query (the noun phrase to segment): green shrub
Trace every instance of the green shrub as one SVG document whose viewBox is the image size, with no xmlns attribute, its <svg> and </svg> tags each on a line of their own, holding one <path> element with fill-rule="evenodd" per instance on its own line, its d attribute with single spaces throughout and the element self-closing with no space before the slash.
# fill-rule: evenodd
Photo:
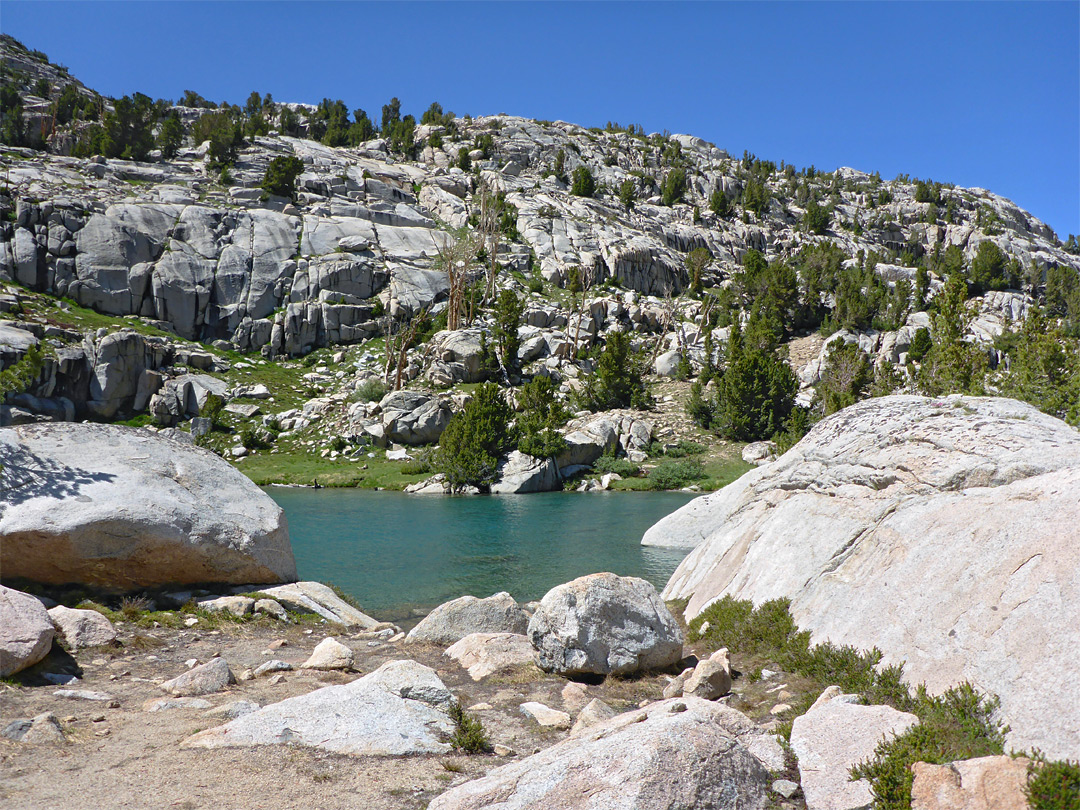
<svg viewBox="0 0 1080 810">
<path fill-rule="evenodd" d="M 450 740 L 450 744 L 456 749 L 468 753 L 488 753 L 493 749 L 480 719 L 465 712 L 459 704 L 454 704 L 450 711 L 451 719 L 455 722 L 456 728 Z"/>
<path fill-rule="evenodd" d="M 649 487 L 655 490 L 671 490 L 683 488 L 696 481 L 703 479 L 705 475 L 702 463 L 697 458 L 684 458 L 673 460 L 664 460 L 648 473 Z"/>
<path fill-rule="evenodd" d="M 933 345 L 929 330 L 925 326 L 917 329 L 911 340 L 908 350 L 908 359 L 915 362 L 920 362 L 930 350 Z"/>
<path fill-rule="evenodd" d="M 804 220 L 804 224 L 807 232 L 814 234 L 821 235 L 825 233 L 828 227 L 830 219 L 830 212 L 828 208 L 819 205 L 812 200 L 807 204 Z"/>
<path fill-rule="evenodd" d="M 367 402 L 376 402 L 381 400 L 387 393 L 387 386 L 383 381 L 374 377 L 365 380 L 356 387 L 353 397 L 356 401 Z"/>
<path fill-rule="evenodd" d="M 687 440 L 680 440 L 679 442 L 663 451 L 664 455 L 671 458 L 683 458 L 689 456 L 700 455 L 706 452 L 707 447 L 699 443 Z"/>
<path fill-rule="evenodd" d="M 1068 761 L 1048 761 L 1036 750 L 1029 768 L 1028 782 L 1025 792 L 1030 810 L 1080 810 L 1080 762 Z"/>
<path fill-rule="evenodd" d="M 271 443 L 269 435 L 254 426 L 248 426 L 243 429 L 240 434 L 241 442 L 246 449 L 251 450 L 265 449 L 271 447 Z"/>
<path fill-rule="evenodd" d="M 676 168 L 669 171 L 665 178 L 661 191 L 663 205 L 668 206 L 674 205 L 682 200 L 687 188 L 687 179 L 685 170 L 681 168 Z"/>
<path fill-rule="evenodd" d="M 605 347 L 598 360 L 595 373 L 587 377 L 580 399 L 584 407 L 595 412 L 617 408 L 647 409 L 652 407 L 653 400 L 646 388 L 644 380 L 644 361 L 631 352 L 629 333 L 614 332 L 608 335 Z"/>
<path fill-rule="evenodd" d="M 329 450 L 340 453 L 346 449 L 346 441 L 342 436 L 336 435 L 329 441 Z"/>
<path fill-rule="evenodd" d="M 617 474 L 624 478 L 633 477 L 640 473 L 640 468 L 625 458 L 620 458 L 610 454 L 604 454 L 593 463 L 593 471 L 599 474 L 613 473 Z"/>
<path fill-rule="evenodd" d="M 566 441 L 558 429 L 567 422 L 569 415 L 562 403 L 555 395 L 555 385 L 548 376 L 536 376 L 519 389 L 519 410 L 517 424 L 520 435 L 517 450 L 540 459 L 555 457 L 566 448 Z"/>
</svg>

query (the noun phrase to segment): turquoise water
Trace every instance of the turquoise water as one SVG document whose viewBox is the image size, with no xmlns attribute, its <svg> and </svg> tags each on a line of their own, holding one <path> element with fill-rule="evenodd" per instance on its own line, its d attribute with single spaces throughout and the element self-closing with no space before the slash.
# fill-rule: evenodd
<svg viewBox="0 0 1080 810">
<path fill-rule="evenodd" d="M 346 489 L 310 489 L 270 487 L 266 491 L 285 509 L 300 578 L 333 583 L 357 599 L 364 609 L 381 619 L 398 620 L 466 593 L 484 597 L 505 589 L 521 602 L 540 598 L 552 587 L 581 575 L 602 571 L 643 577 L 661 588 L 681 560 L 685 552 L 642 547 L 639 541 L 647 528 L 694 497 L 684 493 L 550 493 L 515 496 L 440 497 Z"/>
</svg>

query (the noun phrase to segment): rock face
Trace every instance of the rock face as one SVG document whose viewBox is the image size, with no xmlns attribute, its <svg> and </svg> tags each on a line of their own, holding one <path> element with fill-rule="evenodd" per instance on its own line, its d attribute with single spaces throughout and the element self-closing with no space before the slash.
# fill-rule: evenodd
<svg viewBox="0 0 1080 810">
<path fill-rule="evenodd" d="M 61 605 L 48 610 L 48 614 L 59 635 L 65 639 L 73 650 L 111 643 L 116 637 L 116 630 L 105 616 L 96 611 L 73 609 Z"/>
<path fill-rule="evenodd" d="M 251 481 L 212 453 L 141 429 L 89 424 L 29 425 L 0 430 L 0 484 L 6 496 L 0 507 L 0 560 L 5 576 L 20 576 L 46 583 L 80 583 L 119 588 L 149 587 L 170 583 L 272 583 L 297 577 L 284 512 Z"/>
<path fill-rule="evenodd" d="M 556 587 L 547 593 L 529 622 L 527 635 L 538 653 L 538 663 L 542 669 L 562 674 L 623 674 L 669 666 L 681 659 L 684 638 L 681 629 L 650 583 L 638 578 L 619 577 L 609 572 L 585 576 Z"/>
<path fill-rule="evenodd" d="M 648 530 L 643 543 L 696 547 L 678 568 L 663 591 L 664 599 L 688 598 L 687 619 L 724 594 L 757 602 L 788 596 L 795 620 L 817 639 L 883 650 L 886 663 L 905 662 L 907 679 L 938 692 L 963 680 L 1000 697 L 1003 718 L 1012 728 L 1008 743 L 1017 748 L 1039 747 L 1055 758 L 1080 757 L 1080 704 L 1071 699 L 1071 685 L 1080 666 L 1080 624 L 1070 619 L 1080 614 L 1080 546 L 1075 541 L 1080 514 L 1080 433 L 1023 403 L 1002 399 L 893 396 L 862 402 L 819 423 L 799 444 L 777 461 L 750 472 L 725 489 L 694 501 Z"/>
<path fill-rule="evenodd" d="M 559 472 L 553 459 L 538 459 L 513 449 L 505 459 L 500 460 L 496 472 L 497 477 L 489 489 L 492 494 L 518 494 L 553 491 L 559 483 Z"/>
<path fill-rule="evenodd" d="M 528 626 L 529 618 L 508 592 L 501 592 L 483 599 L 468 595 L 452 600 L 437 607 L 407 634 L 406 642 L 423 642 L 450 645 L 473 633 L 503 633 L 524 634 Z"/>
<path fill-rule="evenodd" d="M 800 779 L 808 810 L 860 810 L 871 805 L 873 798 L 868 780 L 849 781 L 849 771 L 851 767 L 872 756 L 876 746 L 882 739 L 897 735 L 918 722 L 916 715 L 900 712 L 887 706 L 865 706 L 834 699 L 823 703 L 818 703 L 805 714 L 795 719 L 791 735 L 791 746 L 798 759 Z"/>
<path fill-rule="evenodd" d="M 554 808 L 561 810 L 674 810 L 683 808 L 761 810 L 768 805 L 769 772 L 724 725 L 725 713 L 732 710 L 696 698 L 656 702 L 644 710 L 619 715 L 527 758 L 493 770 L 485 776 L 449 790 L 431 802 L 429 810 L 474 810 L 497 807 L 531 810 Z"/>
<path fill-rule="evenodd" d="M 386 395 L 380 403 L 382 411 L 383 427 L 386 437 L 393 441 L 411 445 L 427 444 L 436 442 L 450 420 L 451 414 L 449 406 L 434 396 L 416 391 L 401 390 Z"/>
<path fill-rule="evenodd" d="M 247 747 L 257 745 L 290 744 L 314 747 L 337 753 L 395 756 L 418 753 L 443 753 L 451 749 L 443 740 L 453 732 L 454 725 L 448 714 L 454 699 L 434 671 L 412 661 L 400 660 L 388 662 L 372 673 L 345 685 L 324 687 L 308 694 L 288 699 L 242 716 L 223 726 L 204 731 L 181 743 L 184 748 Z"/>
<path fill-rule="evenodd" d="M 48 654 L 54 637 L 54 628 L 45 607 L 34 597 L 16 590 L 0 585 L 0 677 L 6 677 L 38 663 Z"/>
<path fill-rule="evenodd" d="M 533 663 L 534 651 L 526 636 L 512 633 L 472 633 L 450 646 L 443 654 L 465 667 L 473 681 L 478 681 L 497 672 L 512 669 Z"/>
<path fill-rule="evenodd" d="M 912 787 L 912 810 L 1027 810 L 1028 804 L 1024 790 L 1027 784 L 1027 773 L 1030 762 L 1027 758 L 1000 755 L 953 762 L 945 765 L 936 765 L 920 762 L 913 765 L 914 779 Z"/>
</svg>

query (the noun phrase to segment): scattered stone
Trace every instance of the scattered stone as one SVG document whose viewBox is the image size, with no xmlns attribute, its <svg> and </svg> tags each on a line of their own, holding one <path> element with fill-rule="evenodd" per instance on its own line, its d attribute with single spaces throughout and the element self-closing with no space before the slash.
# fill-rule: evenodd
<svg viewBox="0 0 1080 810">
<path fill-rule="evenodd" d="M 304 669 L 334 670 L 339 669 L 348 669 L 352 667 L 355 657 L 353 651 L 333 638 L 328 637 L 318 644 L 309 658 L 300 667 Z"/>
<path fill-rule="evenodd" d="M 219 612 L 228 613 L 237 617 L 243 617 L 251 614 L 255 604 L 255 600 L 242 596 L 223 596 L 197 599 L 198 608 L 210 612 Z"/>
<path fill-rule="evenodd" d="M 496 743 L 493 747 L 493 752 L 496 756 L 503 757 L 511 757 L 517 755 L 513 748 L 505 745 Z"/>
<path fill-rule="evenodd" d="M 682 695 L 700 697 L 707 700 L 713 700 L 729 692 L 731 688 L 732 681 L 727 648 L 718 650 L 708 659 L 699 662 L 684 682 Z"/>
<path fill-rule="evenodd" d="M 39 600 L 25 593 L 0 585 L 0 677 L 6 677 L 40 662 L 48 653 L 54 637 L 54 626 L 45 608 Z M 6 538 L 0 546 L 6 546 Z"/>
<path fill-rule="evenodd" d="M 570 737 L 579 736 L 588 729 L 609 719 L 617 714 L 615 710 L 599 699 L 592 699 L 579 713 L 570 731 Z"/>
<path fill-rule="evenodd" d="M 258 677 L 268 673 L 291 671 L 295 668 L 290 663 L 277 659 L 272 659 L 255 668 L 253 672 L 253 677 Z"/>
<path fill-rule="evenodd" d="M 834 699 L 821 704 L 795 719 L 791 735 L 791 747 L 797 757 L 801 784 L 808 810 L 854 810 L 871 805 L 873 798 L 868 780 L 849 781 L 849 771 L 852 766 L 872 756 L 875 748 L 881 740 L 901 733 L 917 723 L 918 719 L 915 715 L 898 711 L 888 706 L 867 706 L 847 703 Z"/>
<path fill-rule="evenodd" d="M 798 783 L 788 780 L 781 779 L 774 782 L 771 787 L 772 791 L 786 799 L 791 799 L 795 797 L 801 788 Z"/>
<path fill-rule="evenodd" d="M 662 695 L 664 699 L 669 699 L 681 696 L 686 682 L 694 672 L 694 667 L 687 667 L 677 676 L 671 679 L 664 689 Z"/>
<path fill-rule="evenodd" d="M 571 719 L 570 715 L 537 702 L 525 702 L 520 707 L 520 711 L 528 717 L 532 719 L 541 726 L 561 730 L 569 729 L 571 725 Z"/>
<path fill-rule="evenodd" d="M 451 749 L 446 741 L 455 729 L 448 712 L 455 699 L 433 670 L 409 660 L 389 661 L 375 671 L 348 684 L 325 687 L 304 695 L 287 699 L 242 716 L 223 726 L 201 732 L 180 744 L 184 748 L 212 748 L 280 744 L 309 746 L 337 753 L 398 756 L 419 753 L 445 753 Z"/>
<path fill-rule="evenodd" d="M 216 658 L 208 663 L 186 672 L 179 676 L 160 685 L 161 689 L 175 696 L 198 696 L 222 691 L 229 685 L 237 682 L 226 661 L 221 658 Z"/>
<path fill-rule="evenodd" d="M 48 610 L 48 614 L 58 634 L 66 641 L 73 651 L 110 643 L 116 639 L 116 631 L 109 619 L 97 611 L 74 609 L 59 605 Z"/>
<path fill-rule="evenodd" d="M 286 681 L 286 677 L 284 673 L 278 673 L 268 678 L 268 684 L 274 686 L 275 686 Z"/>
<path fill-rule="evenodd" d="M 425 642 L 437 644 L 450 645 L 473 633 L 525 634 L 529 619 L 509 593 L 501 592 L 483 599 L 472 596 L 464 596 L 438 606 L 406 635 L 406 643 Z"/>
<path fill-rule="evenodd" d="M 602 573 L 585 576 L 554 588 L 545 595 L 529 622 L 527 635 L 538 653 L 538 663 L 542 669 L 560 674 L 625 674 L 668 666 L 682 659 L 683 637 L 681 629 L 650 583 L 637 578 Z"/>
<path fill-rule="evenodd" d="M 212 704 L 204 699 L 192 697 L 174 697 L 170 698 L 161 698 L 148 700 L 144 702 L 142 707 L 144 712 L 154 712 L 181 709 L 190 709 L 195 710 L 211 708 Z"/>
<path fill-rule="evenodd" d="M 108 702 L 114 700 L 112 695 L 100 691 L 63 689 L 52 692 L 54 696 L 63 698 L 81 700 L 100 702 Z"/>
<path fill-rule="evenodd" d="M 460 663 L 468 672 L 473 681 L 478 681 L 497 672 L 532 664 L 534 660 L 534 651 L 526 636 L 512 633 L 472 633 L 459 640 L 445 651 L 444 655 Z"/>
<path fill-rule="evenodd" d="M 1028 804 L 1025 794 L 1030 760 L 1024 757 L 1014 757 L 999 755 L 959 761 L 941 765 L 918 762 L 913 765 L 914 780 L 911 791 L 911 810 L 1027 810 Z"/>
<path fill-rule="evenodd" d="M 279 602 L 273 599 L 264 599 L 257 599 L 254 604 L 254 612 L 257 614 L 263 614 L 271 616 L 278 620 L 285 621 L 289 620 L 287 612 Z"/>
<path fill-rule="evenodd" d="M 561 691 L 561 695 L 564 706 L 569 712 L 576 712 L 583 708 L 590 700 L 587 689 L 584 685 L 570 680 Z"/>
<path fill-rule="evenodd" d="M 528 757 L 497 768 L 485 776 L 450 789 L 430 802 L 429 810 L 476 810 L 499 806 L 525 809 L 592 810 L 596 808 L 739 808 L 743 810 L 765 810 L 770 780 L 768 769 L 724 727 L 722 714 L 735 711 L 718 704 L 694 698 L 681 699 L 682 711 L 673 711 L 674 701 L 653 702 L 647 709 L 621 714 Z"/>
<path fill-rule="evenodd" d="M 6 725 L 0 735 L 13 741 L 31 744 L 63 743 L 67 740 L 60 723 L 52 712 L 46 712 L 29 719 L 17 719 Z"/>
<path fill-rule="evenodd" d="M 770 708 L 770 714 L 774 716 L 778 716 L 782 714 L 791 710 L 791 705 L 784 703 L 779 703 Z"/>
</svg>

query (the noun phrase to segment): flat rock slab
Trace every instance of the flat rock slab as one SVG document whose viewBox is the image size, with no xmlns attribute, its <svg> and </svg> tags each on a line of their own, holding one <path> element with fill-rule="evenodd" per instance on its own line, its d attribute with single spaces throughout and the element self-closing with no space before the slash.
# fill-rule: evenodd
<svg viewBox="0 0 1080 810">
<path fill-rule="evenodd" d="M 467 670 L 472 680 L 478 681 L 495 673 L 529 665 L 534 662 L 535 652 L 526 635 L 510 633 L 473 633 L 466 636 L 447 649 L 444 655 L 456 661 Z"/>
<path fill-rule="evenodd" d="M 808 810 L 857 810 L 870 806 L 873 800 L 868 780 L 849 781 L 849 772 L 851 767 L 871 757 L 878 743 L 899 734 L 919 722 L 915 715 L 898 711 L 888 706 L 867 706 L 849 703 L 834 699 L 817 705 L 805 714 L 795 719 L 791 735 L 791 746 L 797 757 L 801 783 Z"/>
<path fill-rule="evenodd" d="M 0 510 L 0 564 L 6 577 L 22 576 L 41 583 L 74 583 L 130 589 L 177 583 L 274 583 L 297 578 L 284 512 L 250 480 L 212 452 L 142 429 L 97 424 L 53 423 L 0 429 L 0 487 L 6 495 Z"/>
<path fill-rule="evenodd" d="M 63 698 L 99 702 L 108 702 L 114 700 L 114 696 L 108 693 L 92 690 L 67 689 L 53 691 L 54 696 Z"/>
<path fill-rule="evenodd" d="M 330 587 L 318 582 L 310 581 L 300 581 L 272 587 L 251 588 L 250 590 L 266 594 L 285 607 L 298 612 L 314 613 L 334 624 L 349 627 L 359 627 L 366 630 L 375 627 L 379 622 L 341 599 Z"/>
<path fill-rule="evenodd" d="M 142 707 L 144 712 L 156 712 L 182 709 L 193 710 L 200 710 L 211 709 L 212 705 L 209 701 L 201 698 L 187 697 L 175 697 L 173 698 L 164 698 L 152 699 L 144 702 Z"/>
<path fill-rule="evenodd" d="M 0 677 L 6 677 L 40 662 L 49 653 L 55 633 L 53 624 L 44 606 L 34 596 L 0 585 Z M 4 546 L 4 542 L 0 542 L 0 547 Z"/>
<path fill-rule="evenodd" d="M 643 710 L 624 713 L 591 728 L 578 737 L 567 739 L 534 755 L 493 770 L 485 776 L 449 790 L 432 801 L 428 810 L 479 810 L 496 807 L 517 810 L 676 810 L 691 808 L 698 810 L 763 810 L 768 806 L 769 772 L 722 724 L 723 706 L 695 698 L 656 702 Z"/>
<path fill-rule="evenodd" d="M 473 633 L 503 633 L 524 634 L 528 626 L 529 618 L 509 593 L 501 592 L 483 599 L 472 596 L 464 596 L 440 605 L 433 610 L 406 635 L 406 642 L 423 642 L 450 645 Z"/>
<path fill-rule="evenodd" d="M 906 679 L 939 693 L 964 681 L 1000 698 L 1000 718 L 1011 727 L 1006 744 L 1017 749 L 1039 748 L 1053 758 L 1080 758 L 1080 705 L 1074 688 L 1080 660 L 1080 544 L 1076 540 L 1080 517 L 1080 431 L 1026 404 L 1003 398 L 890 396 L 860 402 L 821 421 L 779 460 L 749 472 L 727 488 L 693 501 L 649 529 L 643 543 L 694 547 L 663 589 L 664 599 L 689 599 L 684 618 L 692 619 L 714 600 L 726 595 L 759 603 L 781 597 L 790 598 L 792 615 L 814 640 L 884 651 L 883 665 L 904 663 Z"/>
<path fill-rule="evenodd" d="M 370 674 L 345 685 L 324 687 L 305 695 L 287 699 L 242 716 L 225 725 L 196 734 L 181 744 L 183 748 L 247 747 L 256 745 L 289 744 L 308 746 L 338 753 L 393 756 L 420 753 L 446 753 L 451 747 L 446 741 L 456 728 L 448 713 L 454 699 L 433 670 L 411 661 L 390 661 Z"/>
<path fill-rule="evenodd" d="M 540 726 L 561 730 L 569 729 L 571 725 L 571 718 L 568 713 L 554 709 L 538 702 L 525 702 L 519 707 L 522 714 L 533 720 Z"/>
</svg>

